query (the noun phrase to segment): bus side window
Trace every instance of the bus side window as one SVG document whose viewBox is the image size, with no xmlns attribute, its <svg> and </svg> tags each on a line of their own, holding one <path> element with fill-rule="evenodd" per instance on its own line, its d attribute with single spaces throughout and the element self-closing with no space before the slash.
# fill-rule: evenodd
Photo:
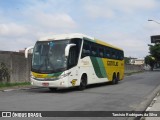
<svg viewBox="0 0 160 120">
<path fill-rule="evenodd" d="M 124 55 L 123 51 L 120 51 L 120 60 L 123 60 L 124 59 Z"/>
<path fill-rule="evenodd" d="M 71 46 L 69 55 L 68 60 L 68 68 L 70 68 L 76 65 L 77 65 L 78 59 L 77 54 L 78 54 L 76 50 L 77 49 L 75 45 L 74 47 L 72 47 Z"/>
<path fill-rule="evenodd" d="M 115 49 L 111 49 L 111 57 L 112 59 L 116 59 L 116 53 Z"/>
<path fill-rule="evenodd" d="M 121 60 L 121 51 L 117 51 L 117 59 L 120 60 Z"/>
<path fill-rule="evenodd" d="M 123 60 L 124 54 L 123 56 L 123 51 L 117 50 L 116 50 L 115 54 L 116 52 L 116 59 L 119 60 Z"/>
<path fill-rule="evenodd" d="M 75 38 L 71 39 L 70 43 L 73 44 L 71 43 L 76 44 L 76 46 L 77 58 L 78 59 L 81 47 L 82 41 L 83 40 L 78 38 Z"/>
<path fill-rule="evenodd" d="M 90 44 L 86 41 L 84 41 L 82 52 L 81 58 L 83 58 L 87 56 L 90 56 Z"/>
<path fill-rule="evenodd" d="M 106 58 L 110 58 L 111 57 L 111 53 L 109 48 L 107 48 L 109 47 L 105 48 L 105 56 Z"/>
<path fill-rule="evenodd" d="M 99 46 L 99 57 L 103 58 L 104 56 L 104 50 L 103 46 Z"/>
<path fill-rule="evenodd" d="M 118 50 L 115 50 L 114 48 L 114 56 L 115 58 L 114 59 L 118 60 L 119 58 Z"/>
<path fill-rule="evenodd" d="M 96 57 L 98 57 L 98 50 L 96 44 L 95 46 L 93 42 L 91 48 L 91 56 Z"/>
</svg>

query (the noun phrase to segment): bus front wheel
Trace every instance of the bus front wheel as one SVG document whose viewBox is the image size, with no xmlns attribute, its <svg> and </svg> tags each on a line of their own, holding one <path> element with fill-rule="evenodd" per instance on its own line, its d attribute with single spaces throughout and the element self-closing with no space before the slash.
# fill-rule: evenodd
<svg viewBox="0 0 160 120">
<path fill-rule="evenodd" d="M 81 78 L 79 89 L 80 90 L 84 90 L 86 88 L 87 84 L 87 75 L 84 74 Z"/>
</svg>

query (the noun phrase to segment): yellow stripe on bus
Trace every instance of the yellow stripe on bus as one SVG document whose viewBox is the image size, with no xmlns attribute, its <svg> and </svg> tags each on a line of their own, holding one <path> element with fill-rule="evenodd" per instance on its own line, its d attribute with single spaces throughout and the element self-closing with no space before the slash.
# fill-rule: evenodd
<svg viewBox="0 0 160 120">
<path fill-rule="evenodd" d="M 108 46 L 119 50 L 123 50 L 119 48 L 109 44 L 97 39 L 95 39 L 96 43 L 106 46 Z"/>
</svg>

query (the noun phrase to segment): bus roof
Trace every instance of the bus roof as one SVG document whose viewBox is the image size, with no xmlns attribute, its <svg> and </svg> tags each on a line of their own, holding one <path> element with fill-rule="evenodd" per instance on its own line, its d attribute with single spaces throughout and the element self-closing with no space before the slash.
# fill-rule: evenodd
<svg viewBox="0 0 160 120">
<path fill-rule="evenodd" d="M 94 38 L 83 34 L 77 33 L 74 33 L 70 34 L 63 34 L 55 35 L 44 37 L 39 39 L 39 41 L 44 41 L 57 40 L 67 39 L 78 38 L 84 38 L 85 37 L 93 40 Z"/>
<path fill-rule="evenodd" d="M 44 41 L 59 40 L 66 39 L 79 38 L 83 39 L 84 38 L 88 38 L 90 42 L 91 41 L 92 42 L 93 41 L 94 42 L 102 45 L 111 47 L 116 49 L 123 50 L 119 48 L 107 43 L 97 39 L 93 37 L 88 36 L 83 34 L 77 33 L 72 33 L 70 34 L 61 34 L 49 36 L 40 38 L 38 41 Z"/>
<path fill-rule="evenodd" d="M 98 39 L 93 39 L 97 42 L 96 43 L 106 46 L 110 46 L 108 47 L 114 48 L 119 50 L 123 50 L 121 48 L 114 46 L 105 42 Z"/>
</svg>

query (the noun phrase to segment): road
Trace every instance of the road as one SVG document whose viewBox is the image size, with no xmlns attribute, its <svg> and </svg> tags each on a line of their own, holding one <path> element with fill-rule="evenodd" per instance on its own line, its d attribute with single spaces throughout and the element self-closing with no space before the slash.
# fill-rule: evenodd
<svg viewBox="0 0 160 120">
<path fill-rule="evenodd" d="M 77 91 L 79 90 L 75 89 L 60 90 L 56 92 L 51 92 L 47 89 L 46 88 L 34 89 L 27 89 L 8 91 L 4 92 L 0 91 L 0 111 L 126 111 L 139 110 L 143 110 L 145 109 L 152 98 L 151 97 L 156 88 L 160 85 L 160 79 L 159 71 L 154 71 L 152 72 L 146 72 L 142 73 L 134 74 L 130 76 L 126 76 L 124 80 L 120 82 L 116 85 L 105 84 L 97 85 L 93 85 L 89 86 L 86 90 L 82 91 Z M 100 118 L 92 118 L 96 120 L 102 119 Z M 126 118 L 120 118 L 123 119 L 128 119 Z M 92 119 L 90 118 L 85 118 L 88 119 Z M 70 120 L 71 118 L 67 118 Z M 72 118 L 73 120 L 76 118 Z M 50 119 L 52 118 L 47 118 Z"/>
</svg>

